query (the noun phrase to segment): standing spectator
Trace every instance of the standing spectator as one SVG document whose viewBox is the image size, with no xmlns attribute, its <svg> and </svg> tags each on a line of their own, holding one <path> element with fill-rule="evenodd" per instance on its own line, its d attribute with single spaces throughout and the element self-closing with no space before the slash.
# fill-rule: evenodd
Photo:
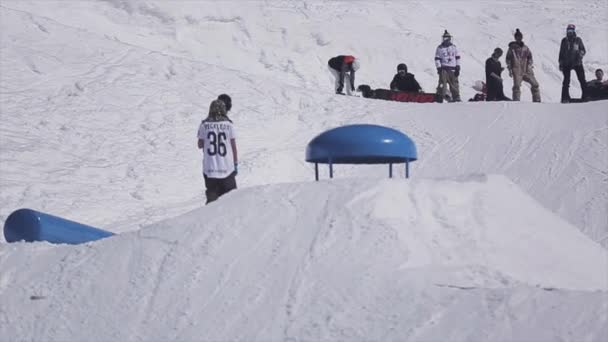
<svg viewBox="0 0 608 342">
<path fill-rule="evenodd" d="M 521 90 L 520 89 L 522 81 L 525 81 L 529 83 L 531 87 L 532 98 L 534 102 L 541 102 L 539 85 L 534 75 L 533 68 L 533 60 L 532 53 L 528 47 L 523 43 L 523 35 L 518 28 L 514 35 L 515 41 L 509 42 L 509 49 L 506 56 L 506 62 L 509 73 L 509 76 L 513 78 L 513 101 L 520 101 Z"/>
<path fill-rule="evenodd" d="M 571 71 L 574 70 L 576 74 L 581 87 L 581 100 L 586 100 L 586 82 L 582 59 L 586 52 L 582 39 L 576 35 L 574 24 L 568 24 L 566 31 L 566 37 L 562 38 L 559 54 L 559 67 L 564 76 L 562 87 L 561 100 L 562 103 L 566 103 L 570 102 L 570 96 L 569 91 Z"/>
<path fill-rule="evenodd" d="M 238 170 L 238 166 L 237 149 L 233 124 L 227 115 L 225 100 L 213 100 L 210 105 L 208 117 L 200 123 L 198 134 L 198 148 L 203 150 L 203 175 L 205 180 L 207 204 L 214 201 L 224 194 L 232 190 L 237 188 L 235 176 L 236 177 Z M 228 142 L 231 147 L 226 147 Z"/>
<path fill-rule="evenodd" d="M 397 73 L 394 77 L 390 84 L 390 89 L 394 91 L 417 92 L 421 92 L 422 90 L 414 75 L 408 72 L 407 65 L 404 63 L 400 63 L 397 67 Z"/>
<path fill-rule="evenodd" d="M 328 67 L 330 71 L 335 77 L 335 88 L 336 94 L 343 94 L 344 82 L 345 77 L 349 72 L 349 87 L 347 87 L 347 92 L 350 96 L 350 94 L 355 91 L 355 73 L 359 68 L 359 63 L 357 59 L 353 56 L 349 55 L 340 55 L 330 59 L 328 62 Z"/>
<path fill-rule="evenodd" d="M 501 65 L 499 60 L 503 53 L 503 50 L 497 47 L 492 54 L 491 57 L 486 60 L 485 67 L 487 94 L 486 101 L 502 101 L 506 100 L 508 101 L 511 100 L 504 95 L 503 84 L 503 79 L 501 78 L 501 74 L 504 69 Z"/>
<path fill-rule="evenodd" d="M 453 102 L 460 102 L 459 85 L 458 79 L 460 72 L 460 56 L 456 46 L 451 43 L 452 36 L 451 36 L 446 29 L 442 37 L 442 43 L 437 47 L 435 57 L 435 62 L 439 79 L 437 90 L 437 95 L 443 102 L 446 92 L 446 86 L 449 84 Z"/>
</svg>

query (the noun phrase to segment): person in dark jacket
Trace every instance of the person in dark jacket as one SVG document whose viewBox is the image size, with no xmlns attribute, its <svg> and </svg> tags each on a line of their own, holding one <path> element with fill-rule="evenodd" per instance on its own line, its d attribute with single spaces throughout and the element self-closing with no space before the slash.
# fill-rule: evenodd
<svg viewBox="0 0 608 342">
<path fill-rule="evenodd" d="M 598 87 L 596 88 L 608 86 L 608 80 L 603 80 L 604 74 L 603 70 L 601 69 L 596 69 L 595 73 L 596 79 L 589 81 L 587 84 L 588 87 Z"/>
<path fill-rule="evenodd" d="M 422 92 L 422 88 L 416 80 L 414 75 L 407 72 L 407 65 L 401 62 L 397 67 L 397 73 L 394 77 L 390 84 L 390 89 L 394 91 L 417 92 Z"/>
<path fill-rule="evenodd" d="M 503 50 L 500 48 L 496 48 L 492 54 L 491 57 L 486 60 L 485 66 L 486 82 L 487 92 L 486 101 L 510 101 L 510 99 L 505 96 L 503 86 L 503 79 L 501 78 L 501 74 L 504 69 L 501 65 L 499 60 L 503 53 Z"/>
<path fill-rule="evenodd" d="M 575 71 L 581 87 L 582 92 L 581 97 L 583 101 L 586 97 L 586 85 L 585 74 L 582 60 L 586 52 L 582 39 L 576 35 L 575 29 L 575 25 L 569 24 L 566 30 L 566 37 L 562 38 L 559 55 L 559 67 L 564 76 L 562 87 L 561 102 L 566 103 L 570 102 L 570 96 L 569 91 L 571 71 Z"/>
<path fill-rule="evenodd" d="M 593 101 L 595 100 L 608 99 L 608 80 L 603 80 L 604 74 L 603 69 L 597 69 L 595 72 L 596 79 L 592 80 L 587 83 L 587 88 L 586 88 L 588 100 Z"/>
<path fill-rule="evenodd" d="M 349 81 L 349 87 L 347 87 L 347 93 L 355 92 L 355 73 L 359 68 L 359 63 L 357 59 L 353 56 L 349 55 L 340 55 L 330 59 L 328 62 L 328 67 L 330 71 L 334 76 L 336 81 L 335 83 L 336 89 L 335 87 L 336 94 L 343 94 L 345 76 L 346 76 L 348 72 Z"/>
</svg>

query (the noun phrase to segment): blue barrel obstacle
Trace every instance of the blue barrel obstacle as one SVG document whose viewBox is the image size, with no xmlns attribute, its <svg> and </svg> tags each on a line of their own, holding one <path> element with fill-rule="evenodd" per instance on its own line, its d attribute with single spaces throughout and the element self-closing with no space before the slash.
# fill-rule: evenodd
<svg viewBox="0 0 608 342">
<path fill-rule="evenodd" d="M 325 131 L 311 140 L 306 149 L 306 162 L 315 163 L 315 179 L 319 181 L 318 164 L 329 164 L 329 177 L 333 179 L 333 164 L 389 164 L 389 177 L 393 177 L 393 164 L 405 163 L 405 177 L 409 179 L 409 163 L 418 159 L 415 144 L 408 136 L 397 130 L 383 126 L 366 124 L 344 126 Z"/>
<path fill-rule="evenodd" d="M 4 224 L 4 236 L 7 242 L 13 242 L 24 241 L 28 242 L 39 241 L 44 241 L 59 244 L 78 244 L 97 240 L 114 235 L 113 233 L 55 216 L 29 209 L 19 209 L 10 214 Z"/>
</svg>

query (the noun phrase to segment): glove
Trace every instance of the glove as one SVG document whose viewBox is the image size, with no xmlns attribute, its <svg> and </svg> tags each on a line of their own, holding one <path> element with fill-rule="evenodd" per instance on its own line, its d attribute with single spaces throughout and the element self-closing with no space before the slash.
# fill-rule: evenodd
<svg viewBox="0 0 608 342">
<path fill-rule="evenodd" d="M 461 66 L 457 65 L 454 73 L 456 77 L 458 77 L 460 73 L 460 67 Z"/>
<path fill-rule="evenodd" d="M 441 75 L 441 68 L 437 68 L 437 71 L 438 75 Z"/>
<path fill-rule="evenodd" d="M 234 163 L 234 172 L 235 176 L 238 175 L 238 163 Z"/>
</svg>

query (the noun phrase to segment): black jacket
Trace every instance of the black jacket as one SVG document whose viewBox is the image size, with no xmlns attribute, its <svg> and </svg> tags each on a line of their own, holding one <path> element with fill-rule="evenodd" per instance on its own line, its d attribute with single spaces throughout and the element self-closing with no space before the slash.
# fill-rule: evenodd
<svg viewBox="0 0 608 342">
<path fill-rule="evenodd" d="M 414 75 L 410 73 L 406 73 L 405 75 L 401 76 L 400 74 L 396 74 L 390 84 L 390 90 L 396 90 L 410 92 L 417 92 L 422 91 L 421 87 L 416 80 Z"/>
<path fill-rule="evenodd" d="M 578 66 L 582 65 L 582 59 L 586 52 L 586 50 L 581 38 L 576 36 L 572 37 L 573 38 L 564 37 L 561 42 L 560 50 L 559 55 L 559 65 L 562 67 L 571 67 Z"/>
<path fill-rule="evenodd" d="M 499 80 L 492 76 L 490 75 L 493 73 L 500 77 L 503 70 L 500 61 L 494 59 L 494 58 L 491 57 L 486 60 L 485 67 L 486 80 L 486 84 L 490 84 L 492 83 L 499 82 Z"/>
<path fill-rule="evenodd" d="M 328 61 L 328 65 L 333 69 L 339 72 L 340 71 L 341 71 L 344 65 L 344 55 L 340 55 L 332 58 Z"/>
<path fill-rule="evenodd" d="M 352 90 L 354 90 L 355 78 L 355 71 L 353 68 L 352 63 L 345 63 L 344 59 L 345 57 L 344 55 L 340 55 L 330 59 L 328 62 L 328 66 L 335 70 L 339 73 L 339 90 L 341 91 L 344 84 L 344 79 L 346 72 L 350 72 L 350 85 Z"/>
</svg>

